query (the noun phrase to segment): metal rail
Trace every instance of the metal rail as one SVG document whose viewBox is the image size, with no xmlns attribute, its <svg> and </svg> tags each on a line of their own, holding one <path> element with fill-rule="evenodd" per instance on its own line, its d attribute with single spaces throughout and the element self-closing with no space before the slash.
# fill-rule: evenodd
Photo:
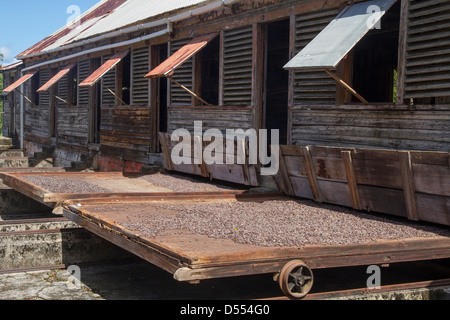
<svg viewBox="0 0 450 320">
<path fill-rule="evenodd" d="M 443 279 L 426 281 L 414 282 L 390 285 L 383 286 L 378 289 L 371 289 L 365 288 L 344 290 L 338 291 L 325 292 L 309 294 L 301 300 L 317 300 L 332 299 L 343 298 L 352 296 L 372 294 L 392 292 L 397 291 L 410 290 L 414 290 L 436 288 L 441 287 L 450 286 L 450 278 L 446 278 L 448 279 Z M 276 301 L 289 300 L 291 299 L 285 296 L 277 297 L 261 300 L 271 300 Z"/>
</svg>

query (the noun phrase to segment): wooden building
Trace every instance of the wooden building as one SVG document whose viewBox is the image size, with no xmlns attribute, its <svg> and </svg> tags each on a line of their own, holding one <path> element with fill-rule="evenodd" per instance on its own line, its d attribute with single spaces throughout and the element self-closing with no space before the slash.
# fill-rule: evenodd
<svg viewBox="0 0 450 320">
<path fill-rule="evenodd" d="M 13 146 L 18 149 L 22 147 L 22 142 L 20 139 L 22 130 L 20 117 L 21 115 L 21 99 L 22 97 L 18 91 L 12 93 L 7 95 L 1 95 L 0 97 L 3 103 L 3 116 L 2 136 L 9 137 L 13 140 Z M 3 75 L 3 88 L 7 87 L 19 79 L 21 75 L 22 62 L 19 62 L 0 68 L 0 71 Z"/>
<path fill-rule="evenodd" d="M 361 1 L 329 0 L 255 0 L 193 1 L 104 0 L 82 15 L 78 24 L 66 26 L 19 55 L 22 77 L 15 85 L 23 83 L 23 142 L 28 153 L 41 151 L 44 146 L 53 146 L 56 166 L 71 166 L 80 163 L 105 171 L 140 171 L 143 167 L 158 161 L 161 151 L 158 133 L 184 128 L 192 130 L 195 121 L 203 121 L 203 129 L 280 129 L 280 144 L 291 146 L 318 146 L 440 152 L 441 180 L 444 214 L 448 215 L 448 153 L 450 145 L 450 27 L 450 0 L 377 0 Z M 338 58 L 330 65 L 296 63 L 296 56 L 321 47 L 323 60 Z M 361 18 L 354 24 L 349 22 L 357 13 Z M 307 191 L 309 197 L 319 199 L 316 193 Z"/>
</svg>

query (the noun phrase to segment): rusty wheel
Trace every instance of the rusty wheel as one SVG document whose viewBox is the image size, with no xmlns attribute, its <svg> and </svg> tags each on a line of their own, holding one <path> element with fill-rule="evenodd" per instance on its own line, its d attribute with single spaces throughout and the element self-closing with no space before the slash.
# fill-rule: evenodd
<svg viewBox="0 0 450 320">
<path fill-rule="evenodd" d="M 303 262 L 299 260 L 294 260 L 286 264 L 281 271 L 278 279 L 280 287 L 283 293 L 287 296 L 291 298 L 298 299 L 302 299 L 309 293 L 312 288 L 314 280 L 313 273 L 311 269 Z"/>
</svg>

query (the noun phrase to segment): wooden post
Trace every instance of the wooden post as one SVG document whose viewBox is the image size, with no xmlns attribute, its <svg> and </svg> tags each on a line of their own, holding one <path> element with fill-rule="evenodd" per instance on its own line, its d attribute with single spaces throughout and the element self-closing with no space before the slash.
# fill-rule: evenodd
<svg viewBox="0 0 450 320">
<path fill-rule="evenodd" d="M 419 221 L 419 215 L 417 210 L 416 199 L 416 195 L 414 179 L 412 167 L 411 153 L 407 151 L 400 151 L 399 154 L 400 164 L 402 175 L 406 208 L 407 212 L 407 216 L 409 220 L 415 221 Z"/>
<path fill-rule="evenodd" d="M 287 169 L 283 154 L 283 146 L 280 146 L 280 152 L 279 156 L 280 166 L 280 174 L 282 181 L 282 185 L 280 186 L 282 190 L 282 191 L 291 196 L 295 196 L 294 188 L 293 188 Z"/>
<path fill-rule="evenodd" d="M 307 171 L 309 181 L 312 193 L 315 201 L 320 203 L 323 202 L 323 198 L 320 189 L 318 182 L 317 176 L 314 168 L 312 158 L 310 152 L 310 148 L 311 147 L 307 146 L 306 147 L 302 147 L 302 153 L 304 160 L 304 164 Z"/>
<path fill-rule="evenodd" d="M 159 134 L 161 146 L 164 156 L 167 169 L 170 171 L 173 171 L 174 169 L 173 164 L 169 155 L 168 150 L 167 138 L 165 133 L 160 132 Z"/>
<path fill-rule="evenodd" d="M 237 139 L 237 158 L 239 161 L 239 151 L 243 156 L 244 154 L 244 162 L 242 165 L 241 163 L 243 174 L 244 179 L 247 183 L 250 179 L 248 164 L 248 160 L 246 148 L 246 144 L 245 140 L 241 139 Z"/>
<path fill-rule="evenodd" d="M 404 105 L 404 95 L 405 79 L 407 43 L 408 26 L 409 4 L 409 0 L 401 0 L 400 26 L 399 27 L 399 52 L 398 57 L 397 80 L 397 98 L 396 105 Z"/>
<path fill-rule="evenodd" d="M 348 185 L 352 201 L 353 207 L 356 210 L 362 210 L 362 206 L 360 200 L 357 182 L 356 177 L 354 170 L 352 155 L 351 151 L 342 151 L 341 153 L 346 173 Z"/>
<path fill-rule="evenodd" d="M 201 175 L 204 177 L 209 177 L 209 173 L 207 169 L 206 165 L 204 161 L 203 154 L 203 147 L 202 138 L 199 136 L 194 136 L 194 149 L 195 155 L 199 161 L 201 163 L 199 163 L 201 171 Z M 195 161 L 192 162 L 195 163 Z"/>
</svg>

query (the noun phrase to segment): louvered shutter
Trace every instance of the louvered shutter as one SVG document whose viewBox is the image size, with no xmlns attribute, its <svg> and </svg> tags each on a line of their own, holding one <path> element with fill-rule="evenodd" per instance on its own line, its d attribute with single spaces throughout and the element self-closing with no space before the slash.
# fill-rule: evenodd
<svg viewBox="0 0 450 320">
<path fill-rule="evenodd" d="M 108 89 L 108 88 L 114 92 L 115 92 L 116 88 L 116 68 L 114 67 L 103 76 L 101 80 L 102 88 L 101 90 L 102 94 L 101 104 L 104 106 L 114 106 L 115 104 L 115 97 Z M 103 63 L 109 60 L 112 56 L 113 55 L 108 55 L 103 57 L 103 59 L 102 63 Z"/>
<path fill-rule="evenodd" d="M 412 0 L 409 5 L 408 35 L 407 44 L 407 51 L 405 87 L 405 98 L 420 98 L 443 97 L 450 96 L 450 26 L 449 22 L 450 12 L 450 0 Z"/>
<path fill-rule="evenodd" d="M 68 75 L 66 75 L 58 82 L 57 87 L 57 95 L 58 97 L 67 101 L 68 97 Z M 68 105 L 59 99 L 56 99 L 56 103 L 57 107 L 65 107 Z"/>
<path fill-rule="evenodd" d="M 85 61 L 80 61 L 78 64 L 78 84 L 79 84 L 87 78 L 90 74 L 90 61 L 88 60 L 83 60 Z M 89 88 L 87 87 L 78 87 L 78 97 L 77 101 L 79 106 L 88 106 L 89 104 Z"/>
<path fill-rule="evenodd" d="M 176 69 L 172 77 L 172 78 L 180 83 L 192 91 L 193 83 L 192 77 L 193 69 L 193 59 L 191 58 L 182 65 Z M 171 101 L 172 105 L 192 105 L 192 97 L 189 93 L 179 86 L 171 82 L 170 93 L 171 91 Z M 188 43 L 191 39 L 185 39 L 171 42 L 171 46 L 170 55 L 172 55 L 182 47 Z"/>
<path fill-rule="evenodd" d="M 253 53 L 253 28 L 250 26 L 248 27 L 225 31 L 223 35 L 223 104 L 231 106 L 251 105 L 252 89 L 252 75 Z"/>
<path fill-rule="evenodd" d="M 39 95 L 39 106 L 42 107 L 49 107 L 50 105 L 50 94 L 49 90 L 44 92 L 40 92 Z M 50 79 L 50 70 L 48 69 L 43 69 L 39 71 L 39 85 L 40 87 L 47 83 Z"/>
<path fill-rule="evenodd" d="M 144 47 L 142 48 L 134 49 L 132 53 L 132 104 L 136 106 L 147 106 L 149 103 L 149 80 L 144 77 L 149 72 L 149 47 Z"/>
<path fill-rule="evenodd" d="M 331 105 L 335 104 L 336 98 L 336 83 L 334 79 L 329 76 L 323 70 L 294 70 L 294 105 Z M 295 54 L 297 54 L 323 30 L 338 14 L 338 10 L 325 10 L 322 11 L 306 14 L 296 16 L 295 35 Z"/>
</svg>

